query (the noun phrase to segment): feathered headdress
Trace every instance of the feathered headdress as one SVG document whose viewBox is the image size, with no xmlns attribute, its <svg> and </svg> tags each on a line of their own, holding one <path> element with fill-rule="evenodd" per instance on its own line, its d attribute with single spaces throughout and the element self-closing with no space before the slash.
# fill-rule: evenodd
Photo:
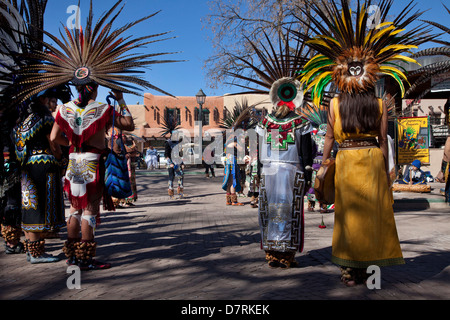
<svg viewBox="0 0 450 320">
<path fill-rule="evenodd" d="M 296 32 L 298 37 L 307 41 L 308 45 L 318 53 L 305 66 L 302 73 L 301 82 L 307 84 L 306 91 L 312 88 L 312 95 L 315 104 L 319 106 L 325 87 L 333 81 L 341 92 L 358 93 L 374 87 L 381 74 L 385 74 L 394 78 L 399 85 L 403 96 L 405 90 L 403 82 L 408 80 L 403 71 L 394 61 L 399 61 L 417 63 L 413 58 L 403 55 L 429 39 L 421 26 L 405 32 L 406 28 L 423 13 L 417 12 L 407 17 L 413 8 L 411 1 L 406 7 L 392 22 L 386 20 L 394 0 L 381 0 L 378 5 L 373 7 L 370 0 L 365 0 L 363 4 L 358 0 L 356 12 L 351 11 L 349 0 L 341 0 L 341 9 L 337 6 L 336 1 L 331 0 L 329 5 L 321 7 L 315 1 L 307 0 L 307 7 L 312 9 L 311 11 L 300 8 L 311 22 L 311 28 L 315 35 L 311 37 L 307 34 Z"/>
<path fill-rule="evenodd" d="M 158 88 L 135 74 L 145 73 L 139 68 L 158 63 L 176 62 L 173 60 L 153 60 L 154 57 L 170 53 L 154 53 L 144 54 L 132 53 L 132 51 L 154 42 L 167 39 L 150 40 L 168 33 L 152 34 L 136 38 L 124 37 L 123 33 L 132 27 L 154 16 L 158 12 L 136 20 L 116 29 L 111 28 L 113 23 L 121 12 L 123 7 L 113 14 L 122 0 L 117 1 L 106 13 L 101 16 L 97 23 L 93 25 L 93 12 L 91 0 L 89 14 L 84 28 L 75 28 L 71 30 L 66 26 L 61 34 L 61 39 L 47 32 L 43 31 L 57 45 L 53 46 L 48 43 L 42 43 L 46 51 L 35 51 L 25 56 L 30 59 L 34 59 L 35 63 L 22 68 L 19 74 L 21 78 L 19 84 L 24 87 L 21 93 L 17 98 L 21 102 L 37 93 L 64 83 L 69 83 L 73 85 L 83 85 L 90 82 L 94 82 L 102 86 L 127 93 L 139 95 L 142 88 L 153 89 L 168 95 L 170 94 Z"/>
<path fill-rule="evenodd" d="M 42 34 L 32 27 L 31 23 L 39 25 L 43 23 L 43 17 L 46 1 L 38 0 L 28 1 L 28 7 L 22 2 L 20 7 L 15 1 L 0 0 L 0 23 L 1 27 L 0 32 L 0 108 L 4 109 L 13 105 L 10 103 L 11 97 L 15 96 L 21 89 L 15 85 L 17 78 L 14 73 L 27 64 L 27 61 L 19 58 L 19 55 L 23 55 L 30 50 L 37 49 L 37 44 L 30 41 L 30 33 L 34 34 L 34 38 L 42 39 Z"/>
<path fill-rule="evenodd" d="M 303 101 L 303 90 L 300 82 L 296 80 L 299 70 L 303 70 L 303 67 L 308 60 L 307 57 L 310 51 L 303 41 L 298 41 L 292 46 L 292 37 L 289 30 L 285 35 L 284 40 L 280 37 L 278 39 L 278 50 L 276 50 L 268 36 L 264 34 L 268 45 L 265 45 L 261 42 L 257 44 L 247 39 L 258 59 L 259 65 L 240 57 L 235 56 L 257 76 L 253 77 L 235 73 L 228 73 L 230 76 L 255 84 L 263 89 L 236 84 L 235 85 L 247 89 L 254 93 L 269 93 L 272 102 L 275 107 L 282 105 L 287 105 L 292 111 L 296 108 L 300 107 Z"/>
<path fill-rule="evenodd" d="M 23 87 L 19 85 L 21 78 L 17 75 L 27 66 L 34 61 L 23 58 L 31 52 L 42 50 L 42 45 L 43 33 L 42 29 L 47 0 L 33 0 L 21 1 L 19 6 L 17 1 L 9 0 L 0 0 L 0 23 L 1 27 L 0 32 L 0 109 L 7 114 L 11 122 L 15 122 L 13 118 L 28 108 L 26 104 L 19 105 L 14 98 L 21 94 Z M 65 102 L 69 101 L 71 97 L 70 88 L 66 85 L 61 85 L 47 90 L 45 94 L 49 94 Z"/>
<path fill-rule="evenodd" d="M 325 106 L 321 105 L 319 106 L 315 106 L 317 105 L 307 103 L 299 112 L 300 115 L 309 120 L 314 127 L 319 128 L 319 127 L 327 124 L 328 110 Z"/>
<path fill-rule="evenodd" d="M 256 125 L 258 121 L 257 117 L 255 113 L 255 109 L 258 103 L 250 105 L 249 104 L 247 99 L 243 99 L 242 102 L 235 100 L 235 105 L 232 112 L 226 117 L 219 122 L 222 128 L 232 129 L 236 129 L 240 128 L 246 130 L 252 128 Z"/>
</svg>

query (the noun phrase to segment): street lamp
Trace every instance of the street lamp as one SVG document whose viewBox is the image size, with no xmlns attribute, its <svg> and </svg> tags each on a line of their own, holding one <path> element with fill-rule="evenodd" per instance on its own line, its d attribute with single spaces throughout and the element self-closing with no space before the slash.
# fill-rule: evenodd
<svg viewBox="0 0 450 320">
<path fill-rule="evenodd" d="M 200 109 L 199 107 L 200 120 L 199 127 L 200 139 L 199 143 L 200 153 L 200 158 L 202 157 L 203 149 L 202 151 L 202 146 L 203 142 L 202 141 L 203 135 L 202 130 L 203 120 L 202 107 L 205 102 L 206 98 L 206 94 L 204 93 L 202 89 L 200 89 L 196 96 L 197 104 L 198 102 Z"/>
<path fill-rule="evenodd" d="M 198 105 L 199 103 L 200 109 L 200 113 L 201 121 L 203 121 L 202 112 L 202 107 L 205 102 L 206 98 L 206 94 L 200 89 L 198 93 L 196 94 L 196 98 Z"/>
</svg>

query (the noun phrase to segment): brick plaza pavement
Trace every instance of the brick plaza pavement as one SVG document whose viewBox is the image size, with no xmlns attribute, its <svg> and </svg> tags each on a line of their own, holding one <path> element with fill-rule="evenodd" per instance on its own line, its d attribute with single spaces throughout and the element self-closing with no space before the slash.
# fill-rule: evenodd
<svg viewBox="0 0 450 320">
<path fill-rule="evenodd" d="M 186 199 L 169 201 L 167 194 L 167 176 L 139 171 L 137 176 L 139 197 L 135 207 L 102 214 L 102 225 L 96 231 L 98 259 L 110 262 L 114 266 L 108 270 L 85 272 L 81 274 L 81 289 L 67 289 L 66 281 L 69 276 L 61 250 L 65 237 L 58 239 L 47 239 L 48 252 L 61 257 L 60 263 L 32 265 L 25 261 L 25 255 L 6 255 L 2 244 L 0 248 L 0 299 L 65 300 L 133 300 L 271 300 L 348 299 L 363 300 L 450 299 L 450 209 L 444 206 L 439 195 L 423 195 L 397 194 L 395 216 L 406 265 L 381 268 L 381 290 L 369 290 L 365 285 L 349 289 L 339 282 L 339 268 L 330 262 L 333 214 L 305 213 L 305 251 L 297 255 L 298 267 L 287 270 L 269 269 L 264 260 L 264 253 L 260 249 L 257 210 L 250 207 L 248 198 L 240 198 L 246 205 L 242 207 L 227 207 L 221 185 L 222 177 L 207 179 L 202 175 L 188 172 L 185 183 Z M 318 229 L 322 216 L 327 229 Z M 424 206 L 423 199 L 434 198 Z M 443 185 L 435 184 L 436 190 Z"/>
</svg>

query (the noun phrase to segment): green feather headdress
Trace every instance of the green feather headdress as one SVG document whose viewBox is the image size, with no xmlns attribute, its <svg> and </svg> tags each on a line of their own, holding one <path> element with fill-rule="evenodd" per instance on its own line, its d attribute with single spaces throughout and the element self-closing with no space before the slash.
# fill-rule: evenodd
<svg viewBox="0 0 450 320">
<path fill-rule="evenodd" d="M 399 61 L 410 63 L 418 63 L 413 58 L 403 55 L 429 39 L 426 35 L 429 30 L 425 30 L 420 26 L 406 32 L 406 28 L 423 13 L 417 12 L 408 16 L 413 8 L 412 2 L 391 22 L 386 20 L 394 0 L 381 0 L 376 7 L 378 11 L 374 14 L 368 10 L 373 8 L 370 0 L 366 0 L 363 4 L 358 0 L 356 11 L 351 11 L 349 0 L 340 0 L 341 5 L 339 9 L 335 1 L 331 1 L 330 5 L 321 7 L 314 0 L 307 0 L 306 8 L 312 8 L 311 12 L 303 8 L 299 8 L 310 21 L 313 36 L 297 32 L 297 36 L 305 41 L 317 54 L 305 65 L 301 74 L 301 82 L 306 84 L 306 91 L 311 90 L 314 104 L 320 105 L 323 93 L 328 84 L 334 82 L 341 92 L 358 93 L 374 87 L 381 74 L 393 77 L 399 85 L 403 97 L 405 90 L 403 82 L 408 80 L 403 69 L 394 62 Z"/>
<path fill-rule="evenodd" d="M 328 109 L 326 106 L 322 105 L 316 105 L 307 103 L 303 107 L 299 112 L 299 114 L 307 119 L 311 122 L 314 127 L 318 128 L 322 125 L 326 125 L 327 124 L 328 114 Z"/>
</svg>

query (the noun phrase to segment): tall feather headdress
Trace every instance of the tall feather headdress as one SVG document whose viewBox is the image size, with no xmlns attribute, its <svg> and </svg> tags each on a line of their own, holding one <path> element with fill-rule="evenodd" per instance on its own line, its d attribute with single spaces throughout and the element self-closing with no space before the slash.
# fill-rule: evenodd
<svg viewBox="0 0 450 320">
<path fill-rule="evenodd" d="M 251 70 L 252 75 L 247 75 L 235 73 L 227 73 L 231 76 L 251 84 L 248 85 L 233 84 L 248 90 L 253 93 L 269 93 L 272 103 L 276 107 L 280 104 L 284 104 L 289 105 L 291 109 L 300 107 L 303 101 L 304 92 L 300 82 L 296 80 L 299 71 L 303 70 L 304 65 L 307 63 L 310 50 L 303 40 L 297 41 L 292 41 L 293 37 L 289 29 L 284 36 L 278 38 L 278 43 L 274 45 L 268 35 L 264 34 L 266 41 L 266 45 L 261 42 L 256 43 L 247 38 L 247 40 L 256 56 L 255 63 L 252 58 L 247 59 L 236 56 L 235 58 L 240 61 Z"/>
<path fill-rule="evenodd" d="M 167 95 L 172 95 L 160 89 L 138 75 L 145 72 L 140 69 L 153 64 L 174 62 L 179 60 L 154 60 L 156 56 L 171 54 L 167 52 L 141 54 L 134 51 L 154 42 L 165 40 L 157 37 L 165 35 L 169 32 L 146 35 L 135 38 L 122 35 L 128 30 L 138 24 L 154 16 L 157 12 L 126 24 L 114 30 L 112 25 L 122 11 L 124 6 L 115 12 L 122 0 L 117 1 L 108 11 L 101 16 L 96 24 L 93 23 L 93 9 L 91 0 L 89 13 L 84 28 L 74 28 L 70 30 L 66 25 L 60 33 L 61 39 L 47 32 L 43 31 L 55 44 L 55 46 L 42 41 L 45 51 L 34 51 L 24 56 L 29 59 L 34 59 L 35 63 L 22 68 L 19 74 L 22 80 L 18 83 L 24 88 L 16 100 L 22 101 L 41 91 L 66 83 L 74 85 L 82 85 L 90 82 L 94 82 L 101 86 L 131 94 L 139 95 L 143 88 L 156 90 Z"/>
<path fill-rule="evenodd" d="M 0 0 L 0 103 L 0 108 L 3 110 L 12 107 L 16 107 L 11 103 L 11 97 L 15 96 L 21 91 L 20 87 L 16 86 L 17 80 L 16 73 L 30 62 L 20 57 L 32 50 L 38 50 L 41 46 L 40 42 L 31 41 L 32 38 L 42 40 L 44 35 L 39 29 L 32 26 L 42 26 L 47 0 L 22 0 L 19 5 L 16 0 Z"/>
<path fill-rule="evenodd" d="M 246 130 L 254 127 L 258 122 L 258 118 L 255 112 L 255 108 L 260 103 L 250 104 L 247 99 L 244 99 L 240 102 L 235 100 L 235 105 L 232 111 L 229 115 L 220 120 L 220 125 L 222 128 L 231 129 L 236 129 L 240 128 Z"/>
<path fill-rule="evenodd" d="M 268 93 L 274 83 L 281 78 L 295 78 L 298 71 L 303 69 L 303 67 L 308 61 L 307 57 L 311 50 L 305 45 L 304 41 L 296 41 L 293 47 L 291 31 L 287 31 L 283 41 L 281 37 L 278 38 L 278 44 L 274 46 L 268 35 L 264 33 L 267 45 L 261 42 L 256 43 L 247 38 L 247 41 L 250 45 L 257 58 L 256 63 L 251 59 L 246 60 L 245 58 L 237 56 L 234 57 L 240 61 L 256 75 L 255 77 L 229 72 L 227 75 L 252 83 L 253 86 L 234 84 L 235 85 L 247 89 L 251 92 L 258 93 Z"/>
<path fill-rule="evenodd" d="M 409 31 L 405 29 L 423 13 L 419 12 L 409 15 L 414 6 L 411 1 L 392 22 L 386 20 L 394 0 L 381 0 L 376 7 L 376 13 L 370 12 L 372 4 L 370 0 L 362 1 L 358 0 L 356 12 L 351 11 L 349 0 L 340 0 L 340 9 L 334 0 L 330 0 L 330 5 L 321 7 L 314 0 L 307 0 L 306 7 L 311 8 L 311 12 L 303 8 L 299 8 L 309 19 L 313 35 L 296 32 L 298 37 L 305 40 L 309 46 L 319 53 L 306 64 L 302 73 L 301 82 L 307 85 L 306 90 L 312 89 L 312 95 L 315 104 L 319 106 L 325 87 L 333 81 L 341 92 L 358 93 L 374 87 L 381 74 L 393 77 L 399 85 L 403 97 L 405 90 L 403 82 L 408 80 L 402 69 L 394 61 L 401 61 L 409 63 L 417 63 L 416 60 L 402 54 L 417 48 L 422 43 L 430 39 L 422 25 Z"/>
</svg>

